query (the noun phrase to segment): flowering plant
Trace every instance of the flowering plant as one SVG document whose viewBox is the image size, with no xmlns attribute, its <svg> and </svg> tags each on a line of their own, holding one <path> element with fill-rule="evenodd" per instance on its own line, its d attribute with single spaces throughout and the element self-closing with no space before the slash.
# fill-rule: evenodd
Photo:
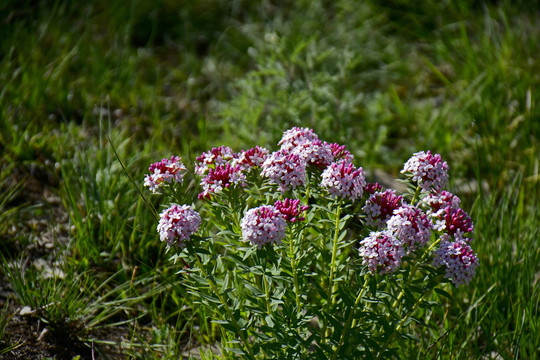
<svg viewBox="0 0 540 360">
<path fill-rule="evenodd" d="M 407 332 L 419 308 L 435 306 L 433 293 L 451 298 L 441 284 L 451 282 L 456 286 L 468 282 L 474 275 L 478 260 L 472 249 L 473 224 L 469 216 L 460 206 L 460 199 L 444 189 L 448 179 L 448 166 L 438 154 L 419 152 L 414 154 L 402 170 L 411 191 L 402 194 L 368 181 L 363 169 L 354 165 L 354 157 L 344 146 L 321 141 L 312 129 L 295 127 L 284 132 L 279 149 L 273 152 L 258 146 L 236 153 L 229 147 L 221 146 L 197 157 L 192 175 L 199 179 L 200 189 L 183 181 L 189 171 L 178 156 L 152 165 L 144 183 L 153 192 L 161 192 L 170 204 L 161 214 L 157 229 L 168 250 L 175 250 L 171 260 L 188 265 L 177 274 L 212 322 L 219 324 L 222 358 L 277 359 L 333 359 L 369 358 L 397 356 L 396 343 L 411 336 Z M 199 192 L 198 197 L 187 195 L 194 190 Z"/>
</svg>

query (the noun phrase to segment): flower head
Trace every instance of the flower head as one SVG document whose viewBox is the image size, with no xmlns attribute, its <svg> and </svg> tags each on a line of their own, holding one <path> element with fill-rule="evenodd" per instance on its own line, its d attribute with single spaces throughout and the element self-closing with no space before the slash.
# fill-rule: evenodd
<svg viewBox="0 0 540 360">
<path fill-rule="evenodd" d="M 245 151 L 244 150 L 239 153 L 238 158 L 233 160 L 234 165 L 238 165 L 244 168 L 249 169 L 253 167 L 257 167 L 261 166 L 268 156 L 269 152 L 266 148 L 255 146 L 255 147 Z"/>
<path fill-rule="evenodd" d="M 207 175 L 201 179 L 200 185 L 203 187 L 203 192 L 198 195 L 199 199 L 205 198 L 209 198 L 212 193 L 218 193 L 232 184 L 236 184 L 245 185 L 245 175 L 242 171 L 242 168 L 238 165 L 233 167 L 228 162 L 224 165 L 218 165 L 214 168 L 209 168 Z"/>
<path fill-rule="evenodd" d="M 378 232 L 371 232 L 369 236 L 364 239 L 360 242 L 359 254 L 363 259 L 363 264 L 368 266 L 369 270 L 373 273 L 380 269 L 380 274 L 391 273 L 395 271 L 401 264 L 401 259 L 404 254 L 404 250 L 401 242 L 389 231 L 380 231 Z"/>
<path fill-rule="evenodd" d="M 339 197 L 352 200 L 353 201 L 362 196 L 364 187 L 366 185 L 365 176 L 362 168 L 356 169 L 352 163 L 340 162 L 341 163 L 332 162 L 322 174 L 321 187 L 326 188 L 333 197 Z"/>
<path fill-rule="evenodd" d="M 394 210 L 393 215 L 388 221 L 387 224 L 388 230 L 392 231 L 399 240 L 408 245 L 409 251 L 414 251 L 419 246 L 423 246 L 428 243 L 430 238 L 432 225 L 429 219 L 419 208 L 410 205 L 404 204 L 402 206 Z"/>
<path fill-rule="evenodd" d="M 377 192 L 381 192 L 382 191 L 382 187 L 380 184 L 376 183 L 367 183 L 365 187 L 364 188 L 364 192 L 368 193 L 369 194 L 373 194 Z"/>
<path fill-rule="evenodd" d="M 474 233 L 474 228 L 472 220 L 466 212 L 460 208 L 457 208 L 453 206 L 448 206 L 437 213 L 435 228 L 439 231 L 452 235 L 457 238 L 467 239 L 467 242 L 471 240 L 465 237 L 467 233 Z"/>
<path fill-rule="evenodd" d="M 318 135 L 314 133 L 313 129 L 306 128 L 294 127 L 288 130 L 283 133 L 282 139 L 278 143 L 283 151 L 288 152 L 292 151 L 296 147 L 303 143 L 307 142 L 311 142 L 318 139 Z"/>
<path fill-rule="evenodd" d="M 310 207 L 308 205 L 302 206 L 300 204 L 300 200 L 296 199 L 291 199 L 287 198 L 283 201 L 276 201 L 274 205 L 276 209 L 280 212 L 285 219 L 286 220 L 293 223 L 299 221 L 304 221 L 305 217 L 299 216 Z"/>
<path fill-rule="evenodd" d="M 459 208 L 461 201 L 459 197 L 447 191 L 444 190 L 439 193 L 430 193 L 421 200 L 421 204 L 426 205 L 429 209 L 428 214 L 436 216 L 439 212 L 439 211 L 444 209 L 448 206 L 451 206 L 455 208 Z"/>
<path fill-rule="evenodd" d="M 164 159 L 159 162 L 151 164 L 149 168 L 150 174 L 145 175 L 144 186 L 148 186 L 151 191 L 155 193 L 157 189 L 161 187 L 166 183 L 171 183 L 173 180 L 182 184 L 186 169 L 179 156 L 173 156 L 169 159 Z"/>
<path fill-rule="evenodd" d="M 161 213 L 159 222 L 157 228 L 161 241 L 166 241 L 169 246 L 176 245 L 184 248 L 186 241 L 190 241 L 190 236 L 198 230 L 201 223 L 201 218 L 199 214 L 188 205 L 173 205 Z"/>
<path fill-rule="evenodd" d="M 283 193 L 291 188 L 295 188 L 304 184 L 306 177 L 306 164 L 298 155 L 281 151 L 276 151 L 269 156 L 262 164 L 262 175 L 268 178 L 275 184 L 279 185 L 281 192 Z"/>
<path fill-rule="evenodd" d="M 383 192 L 377 192 L 370 196 L 362 210 L 366 213 L 366 224 L 369 226 L 373 226 L 379 228 L 383 227 L 388 219 L 391 217 L 395 209 L 399 208 L 403 202 L 402 196 L 396 194 L 395 190 L 387 190 Z"/>
<path fill-rule="evenodd" d="M 337 143 L 330 143 L 324 142 L 324 146 L 328 147 L 330 150 L 332 154 L 334 159 L 332 160 L 335 162 L 343 161 L 348 162 L 353 162 L 354 158 L 354 155 L 347 150 L 346 149 L 345 145 L 341 145 Z"/>
<path fill-rule="evenodd" d="M 224 165 L 232 160 L 237 156 L 230 147 L 222 146 L 216 147 L 218 148 L 213 148 L 209 151 L 204 153 L 200 156 L 196 158 L 195 169 L 195 173 L 203 177 L 209 170 L 209 169 L 219 165 Z"/>
<path fill-rule="evenodd" d="M 265 205 L 248 210 L 243 218 L 241 222 L 242 236 L 245 242 L 249 241 L 260 249 L 267 244 L 280 244 L 282 239 L 285 235 L 286 223 L 285 219 L 279 211 L 274 206 Z"/>
<path fill-rule="evenodd" d="M 432 155 L 430 151 L 426 152 L 422 151 L 416 153 L 405 163 L 404 168 L 401 172 L 412 177 L 412 180 L 418 183 L 422 189 L 427 190 L 433 189 L 437 192 L 441 191 L 448 182 L 448 166 L 446 162 L 443 162 L 439 154 Z"/>
<path fill-rule="evenodd" d="M 467 242 L 461 240 L 457 240 L 453 242 L 447 240 L 446 237 L 441 241 L 439 249 L 435 251 L 435 256 L 433 264 L 436 267 L 446 266 L 446 272 L 445 277 L 451 280 L 457 288 L 462 283 L 468 284 L 474 275 L 478 264 L 477 256 Z"/>
<path fill-rule="evenodd" d="M 293 154 L 297 154 L 303 162 L 304 161 L 308 165 L 313 165 L 319 168 L 324 168 L 330 164 L 333 160 L 332 151 L 330 147 L 324 145 L 320 140 L 316 139 L 317 140 L 305 140 L 301 142 L 293 148 L 289 150 L 284 150 L 282 146 L 282 151 L 288 151 Z"/>
</svg>

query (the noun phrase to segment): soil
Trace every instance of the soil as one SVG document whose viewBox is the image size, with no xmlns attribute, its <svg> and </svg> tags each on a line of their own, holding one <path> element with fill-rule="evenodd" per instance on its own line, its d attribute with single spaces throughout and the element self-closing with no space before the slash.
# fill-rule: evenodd
<svg viewBox="0 0 540 360">
<path fill-rule="evenodd" d="M 22 188 L 10 201 L 6 207 L 12 209 L 20 207 L 26 210 L 17 212 L 16 220 L 0 228 L 0 253 L 8 260 L 16 259 L 22 253 L 29 263 L 44 262 L 57 249 L 59 244 L 69 241 L 69 218 L 60 198 L 56 194 L 59 187 L 59 179 L 51 162 L 45 162 L 42 166 L 22 166 L 15 170 L 12 176 L 0 183 L 0 191 L 5 191 L 10 185 L 21 184 Z M 130 329 L 119 327 L 109 330 L 100 330 L 100 332 L 84 333 L 72 327 L 79 325 L 69 323 L 53 327 L 45 323 L 34 312 L 20 311 L 24 308 L 19 302 L 5 274 L 0 270 L 0 311 L 6 307 L 7 319 L 2 319 L 7 324 L 2 334 L 0 327 L 0 360 L 69 359 L 121 359 L 125 358 L 119 346 L 99 346 L 91 342 L 85 342 L 73 335 L 73 333 L 84 334 L 85 338 L 117 343 L 123 340 Z"/>
</svg>

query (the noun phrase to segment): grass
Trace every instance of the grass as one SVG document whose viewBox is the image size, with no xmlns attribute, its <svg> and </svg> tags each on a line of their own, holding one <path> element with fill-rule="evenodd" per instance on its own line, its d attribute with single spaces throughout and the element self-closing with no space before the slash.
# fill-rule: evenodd
<svg viewBox="0 0 540 360">
<path fill-rule="evenodd" d="M 92 325 L 75 335 L 89 346 L 122 342 L 127 357 L 176 358 L 192 345 L 217 341 L 216 332 L 175 279 L 175 266 L 169 263 L 155 231 L 155 219 L 128 176 L 141 184 L 148 164 L 176 153 L 188 162 L 210 147 L 225 144 L 237 150 L 258 144 L 272 149 L 283 131 L 293 126 L 311 126 L 321 138 L 346 144 L 364 170 L 379 169 L 397 177 L 402 164 L 415 151 L 428 149 L 441 154 L 451 166 L 451 190 L 462 197 L 464 209 L 469 209 L 477 231 L 474 246 L 481 263 L 470 287 L 447 288 L 454 300 L 442 299 L 444 307 L 424 314 L 431 326 L 414 328 L 419 339 L 402 348 L 402 357 L 535 359 L 540 345 L 540 258 L 538 201 L 540 193 L 540 97 L 539 30 L 534 2 L 488 2 L 474 7 L 464 0 L 420 5 L 404 0 L 383 2 L 326 1 L 266 2 L 207 0 L 183 6 L 167 0 L 150 5 L 141 2 L 97 1 L 91 3 L 44 1 L 9 1 L 0 7 L 0 150 L 0 235 L 3 260 L 0 271 L 11 292 L 0 323 L 2 346 L 20 345 L 10 332 L 8 309 L 29 305 L 45 323 Z M 30 266 L 9 266 L 19 259 L 55 261 L 63 265 L 70 281 L 46 280 Z M 127 334 L 122 341 L 106 332 L 89 331 L 93 328 L 119 329 Z M 53 237 L 54 250 L 38 244 L 43 232 Z M 151 198 L 152 206 L 159 210 L 159 199 Z M 125 164 L 126 174 L 117 157 Z"/>
</svg>

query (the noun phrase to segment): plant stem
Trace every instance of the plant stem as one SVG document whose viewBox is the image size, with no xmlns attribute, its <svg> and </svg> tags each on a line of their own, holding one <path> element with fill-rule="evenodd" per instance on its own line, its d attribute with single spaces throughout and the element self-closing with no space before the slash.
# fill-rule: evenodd
<svg viewBox="0 0 540 360">
<path fill-rule="evenodd" d="M 251 359 L 255 359 L 253 352 L 245 335 L 235 318 L 230 308 L 225 300 L 214 282 L 212 277 L 209 277 L 198 256 L 196 253 L 193 253 L 197 263 L 197 265 L 201 271 L 202 275 L 206 279 L 212 290 L 216 295 L 226 311 L 229 318 L 233 323 L 234 326 L 238 331 L 243 343 L 249 354 Z"/>
<path fill-rule="evenodd" d="M 294 283 L 295 299 L 296 300 L 297 312 L 300 312 L 301 305 L 300 300 L 299 288 L 298 279 L 298 275 L 296 267 L 296 253 L 294 250 L 294 243 L 297 234 L 295 232 L 294 236 L 291 237 L 290 241 L 289 258 L 290 256 L 291 265 L 293 276 Z"/>
<path fill-rule="evenodd" d="M 349 330 L 355 327 L 356 323 L 356 318 L 354 318 L 354 313 L 364 294 L 367 288 L 369 280 L 369 276 L 365 276 L 365 281 L 363 286 L 360 292 L 357 297 L 353 306 L 346 321 L 345 325 L 341 334 L 338 347 L 336 348 L 332 357 L 332 360 L 334 360 L 337 358 L 338 354 L 344 343 L 344 341 Z"/>
<path fill-rule="evenodd" d="M 330 312 L 332 307 L 335 303 L 335 298 L 334 293 L 337 287 L 334 283 L 336 263 L 337 251 L 338 247 L 340 218 L 341 212 L 341 201 L 339 201 L 336 213 L 333 244 L 330 270 L 330 274 L 328 286 L 327 290 L 328 294 L 328 298 L 327 303 L 328 304 L 327 311 Z M 325 321 L 324 331 L 325 337 L 330 334 L 327 334 L 326 322 Z"/>
</svg>

